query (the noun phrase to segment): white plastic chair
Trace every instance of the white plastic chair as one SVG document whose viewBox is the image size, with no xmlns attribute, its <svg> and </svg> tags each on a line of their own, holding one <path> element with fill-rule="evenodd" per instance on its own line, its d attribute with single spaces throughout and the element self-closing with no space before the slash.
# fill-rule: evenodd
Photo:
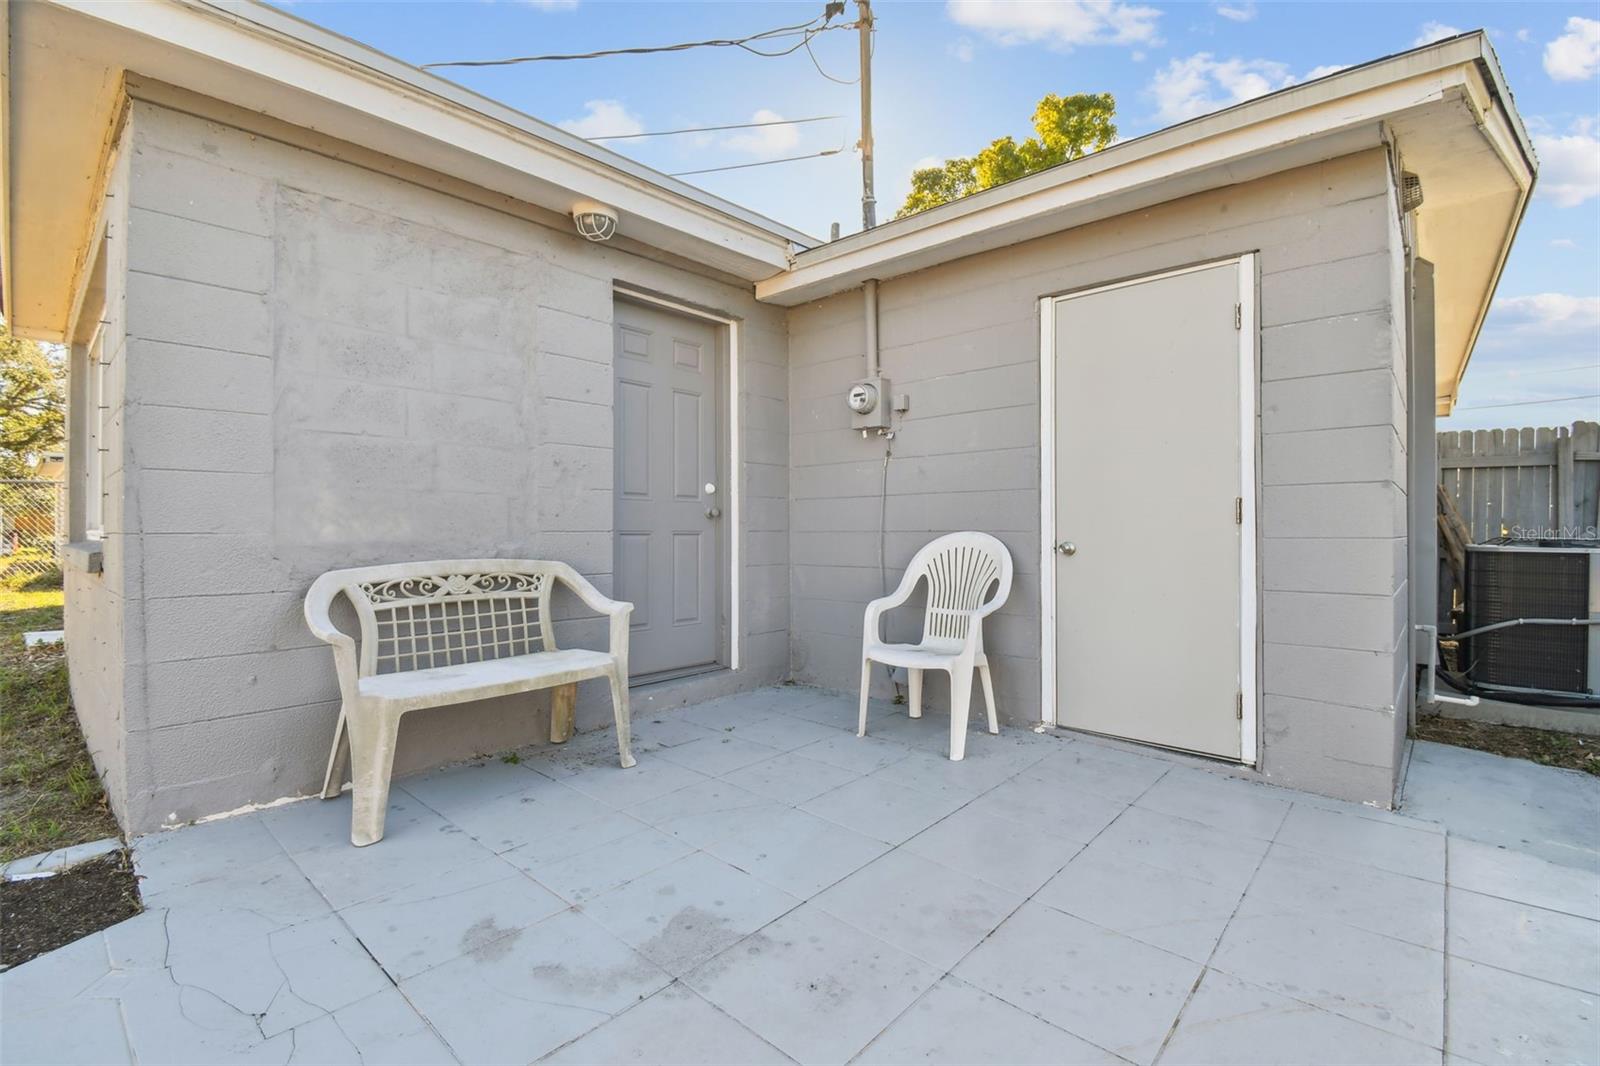
<svg viewBox="0 0 1600 1066">
<path fill-rule="evenodd" d="M 980 673 L 987 705 L 989 733 L 999 733 L 992 679 L 983 646 L 982 620 L 1006 603 L 1013 577 L 1013 562 L 1007 549 L 996 537 L 980 532 L 959 532 L 940 537 L 920 549 L 911 561 L 898 588 L 891 595 L 871 601 L 865 610 L 860 713 L 858 736 L 866 735 L 871 668 L 874 662 L 908 669 L 911 718 L 921 718 L 922 673 L 928 669 L 945 670 L 951 677 L 950 760 L 959 761 L 964 755 L 974 668 Z M 906 602 L 923 580 L 928 587 L 922 640 L 917 644 L 890 644 L 881 640 L 881 618 L 885 612 Z"/>
</svg>

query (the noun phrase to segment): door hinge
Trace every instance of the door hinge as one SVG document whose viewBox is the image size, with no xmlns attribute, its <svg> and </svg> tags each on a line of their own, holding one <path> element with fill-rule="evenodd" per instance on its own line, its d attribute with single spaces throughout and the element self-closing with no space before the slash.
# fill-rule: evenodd
<svg viewBox="0 0 1600 1066">
<path fill-rule="evenodd" d="M 1236 720 L 1242 721 L 1243 707 L 1243 699 L 1242 690 L 1236 694 Z"/>
<path fill-rule="evenodd" d="M 1236 302 L 1234 310 L 1234 326 L 1236 330 L 1242 329 L 1242 304 Z"/>
<path fill-rule="evenodd" d="M 1236 497 L 1235 504 L 1235 519 L 1237 525 L 1242 525 L 1243 515 L 1243 504 L 1242 497 Z"/>
</svg>

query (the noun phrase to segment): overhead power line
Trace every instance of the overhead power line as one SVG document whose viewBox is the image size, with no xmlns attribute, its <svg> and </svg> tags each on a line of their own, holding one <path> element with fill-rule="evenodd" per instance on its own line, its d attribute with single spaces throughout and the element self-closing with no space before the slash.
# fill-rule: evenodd
<svg viewBox="0 0 1600 1066">
<path fill-rule="evenodd" d="M 1511 376 L 1520 377 L 1535 375 L 1554 374 L 1574 372 L 1589 370 L 1600 370 L 1600 363 L 1557 368 L 1528 370 L 1518 370 Z"/>
<path fill-rule="evenodd" d="M 785 56 L 808 46 L 811 39 L 821 32 L 854 28 L 856 24 L 829 25 L 830 15 L 823 15 L 801 24 L 781 27 L 740 38 L 722 38 L 665 45 L 600 50 L 583 53 L 531 55 L 498 59 L 447 61 L 422 64 L 422 70 L 449 67 L 486 67 L 538 62 L 584 60 L 615 56 L 666 53 L 702 48 L 736 47 L 763 57 Z M 799 35 L 799 42 L 777 51 L 767 51 L 754 46 L 754 42 L 772 41 Z"/>
<path fill-rule="evenodd" d="M 791 162 L 836 155 L 844 152 L 844 146 L 820 152 L 775 159 L 706 168 L 674 173 L 668 176 L 679 177 L 734 170 Z"/>
<path fill-rule="evenodd" d="M 1596 399 L 1600 399 L 1600 393 L 1596 393 L 1545 399 L 1461 407 L 1456 410 L 1481 410 L 1546 404 Z"/>
<path fill-rule="evenodd" d="M 586 138 L 591 141 L 602 141 L 676 135 L 693 133 L 788 125 L 794 125 L 842 119 L 837 115 L 830 115 L 791 119 L 782 119 L 687 128 L 671 130 L 597 136 Z"/>
</svg>

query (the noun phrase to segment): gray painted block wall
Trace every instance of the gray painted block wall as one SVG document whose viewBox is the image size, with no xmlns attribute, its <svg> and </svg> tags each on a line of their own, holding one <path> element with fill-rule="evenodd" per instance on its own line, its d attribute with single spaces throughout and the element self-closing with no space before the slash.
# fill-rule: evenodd
<svg viewBox="0 0 1600 1066">
<path fill-rule="evenodd" d="M 886 555 L 891 588 L 915 548 L 937 535 L 966 527 L 992 531 L 1011 547 L 1018 575 L 1011 602 L 991 620 L 987 636 L 1003 718 L 1016 723 L 1039 721 L 1038 300 L 1041 296 L 1248 251 L 1260 253 L 1260 544 L 1263 691 L 1262 774 L 1273 781 L 1382 805 L 1391 802 L 1404 723 L 1406 651 L 1404 296 L 1402 257 L 1386 155 L 1376 150 L 1190 198 L 888 281 L 879 290 L 883 373 L 912 400 L 909 414 L 898 426 L 888 476 Z M 795 680 L 848 691 L 858 686 L 862 608 L 879 591 L 878 526 L 883 444 L 851 433 L 842 397 L 848 381 L 861 375 L 864 345 L 860 293 L 844 293 L 790 312 L 792 663 Z M 894 623 L 911 637 L 921 620 L 913 610 Z M 928 696 L 941 709 L 948 697 L 941 681 Z M 880 670 L 875 691 L 889 691 Z"/>
<path fill-rule="evenodd" d="M 127 618 L 136 608 L 128 593 L 129 575 L 139 569 L 139 542 L 125 506 L 126 467 L 131 442 L 125 432 L 127 223 L 130 162 L 129 130 L 126 126 L 120 132 L 102 203 L 105 236 L 100 245 L 103 303 L 98 307 L 86 297 L 80 336 L 72 338 L 69 368 L 69 402 L 80 416 L 93 417 L 91 382 L 95 373 L 87 340 L 95 321 L 101 322 L 104 370 L 102 462 L 102 484 L 91 486 L 87 450 L 94 445 L 75 418 L 68 460 L 70 514 L 69 537 L 78 542 L 86 537 L 86 495 L 104 489 L 100 573 L 64 566 L 64 631 L 72 653 L 67 660 L 73 702 L 86 742 L 114 810 L 126 809 L 129 781 L 125 712 L 129 702 L 139 700 L 140 686 L 125 664 L 129 655 Z"/>
<path fill-rule="evenodd" d="M 611 576 L 612 291 L 618 280 L 741 317 L 746 513 L 742 671 L 635 694 L 636 710 L 781 679 L 787 672 L 787 448 L 786 322 L 782 311 L 757 305 L 748 289 L 643 249 L 583 243 L 556 217 L 527 218 L 440 177 L 331 149 L 310 134 L 264 123 L 250 131 L 138 99 L 130 112 L 127 291 L 127 529 L 143 552 L 121 577 L 127 602 L 125 632 L 127 782 L 117 813 L 134 832 L 318 787 L 338 705 L 330 652 L 307 635 L 299 607 L 309 581 L 328 568 L 407 559 L 494 556 L 562 558 L 608 590 Z M 547 694 L 407 717 L 397 772 L 532 741 L 547 727 Z M 557 630 L 566 645 L 604 646 L 604 625 L 571 616 Z M 610 719 L 606 697 L 580 687 L 579 728 Z"/>
</svg>

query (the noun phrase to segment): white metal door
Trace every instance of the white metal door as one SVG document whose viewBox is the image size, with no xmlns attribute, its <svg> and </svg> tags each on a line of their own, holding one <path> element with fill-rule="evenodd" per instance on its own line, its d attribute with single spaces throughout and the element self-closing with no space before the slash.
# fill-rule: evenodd
<svg viewBox="0 0 1600 1066">
<path fill-rule="evenodd" d="M 1254 760 L 1254 371 L 1249 257 L 1156 276 L 1045 301 L 1046 358 L 1053 356 L 1053 425 L 1046 425 L 1055 492 L 1047 490 L 1045 576 L 1054 576 L 1054 701 L 1056 724 L 1167 747 L 1246 761 Z"/>
</svg>

